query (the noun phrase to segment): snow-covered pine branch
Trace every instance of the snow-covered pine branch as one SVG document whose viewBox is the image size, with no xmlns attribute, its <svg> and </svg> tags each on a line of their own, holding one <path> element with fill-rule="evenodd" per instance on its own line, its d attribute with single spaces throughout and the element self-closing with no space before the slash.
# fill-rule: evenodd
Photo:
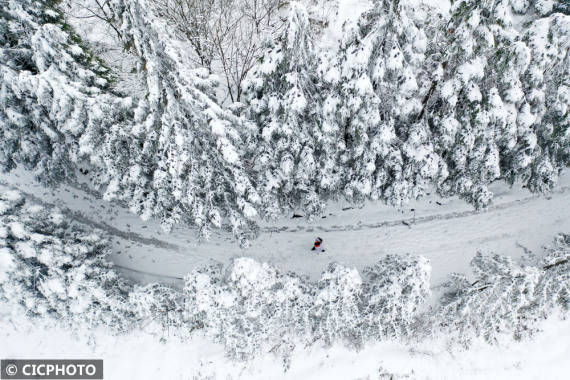
<svg viewBox="0 0 570 380">
<path fill-rule="evenodd" d="M 59 0 L 11 0 L 3 2 L 0 22 L 0 169 L 7 172 L 19 165 L 33 171 L 38 178 L 51 185 L 74 178 L 76 163 L 88 157 L 94 149 L 102 144 L 107 130 L 113 126 L 120 126 L 131 104 L 128 98 L 123 99 L 109 91 L 114 79 L 108 68 L 89 51 L 84 43 L 72 30 L 57 7 Z"/>
</svg>

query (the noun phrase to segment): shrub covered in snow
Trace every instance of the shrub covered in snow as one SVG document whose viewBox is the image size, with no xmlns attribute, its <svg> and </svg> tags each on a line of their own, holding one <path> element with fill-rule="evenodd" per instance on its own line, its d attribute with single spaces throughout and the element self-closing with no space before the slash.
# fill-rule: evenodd
<svg viewBox="0 0 570 380">
<path fill-rule="evenodd" d="M 496 342 L 506 338 L 520 339 L 536 331 L 537 321 L 548 317 L 559 312 L 564 316 L 570 309 L 570 235 L 560 235 L 553 246 L 547 249 L 545 257 L 541 259 L 534 257 L 534 265 L 523 265 L 515 263 L 510 258 L 497 255 L 486 255 L 478 254 L 471 262 L 476 281 L 469 281 L 465 275 L 454 274 L 446 285 L 447 289 L 442 299 L 442 304 L 435 314 L 436 326 L 466 345 L 475 337 L 481 337 L 490 342 Z"/>
</svg>

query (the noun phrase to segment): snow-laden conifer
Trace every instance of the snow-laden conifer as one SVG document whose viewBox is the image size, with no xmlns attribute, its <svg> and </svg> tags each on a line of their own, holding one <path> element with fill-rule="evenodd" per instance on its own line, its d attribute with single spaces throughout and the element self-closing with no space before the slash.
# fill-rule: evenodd
<svg viewBox="0 0 570 380">
<path fill-rule="evenodd" d="M 118 126 L 112 130 L 103 147 L 102 162 L 105 166 L 106 197 L 126 200 L 132 210 L 144 218 L 158 217 L 167 231 L 176 223 L 185 222 L 198 226 L 200 236 L 207 236 L 211 228 L 229 227 L 239 239 L 241 243 L 245 243 L 257 214 L 256 206 L 259 201 L 256 191 L 243 165 L 242 135 L 248 131 L 249 125 L 215 103 L 212 93 L 217 81 L 204 70 L 193 70 L 186 65 L 182 53 L 173 42 L 168 27 L 156 14 L 153 4 L 144 0 L 113 0 L 111 4 L 128 47 L 139 59 L 147 90 L 145 97 L 137 100 L 130 125 L 126 127 Z"/>
<path fill-rule="evenodd" d="M 111 93 L 110 89 L 113 79 L 107 67 L 92 54 L 78 36 L 66 22 L 58 6 L 58 0 L 11 0 L 2 2 L 0 13 L 0 168 L 6 172 L 20 165 L 33 171 L 36 176 L 48 184 L 55 184 L 73 177 L 76 163 L 85 158 L 101 143 L 106 132 L 112 125 L 119 125 L 130 104 L 128 98 L 124 99 Z"/>
<path fill-rule="evenodd" d="M 505 179 L 511 182 L 522 180 L 533 190 L 550 190 L 555 182 L 560 168 L 568 165 L 568 82 L 568 16 L 557 14 L 543 16 L 530 2 L 510 2 L 505 0 L 467 1 L 456 2 L 453 6 L 450 20 L 441 26 L 448 38 L 438 53 L 443 76 L 434 83 L 434 91 L 426 101 L 428 109 L 424 116 L 433 133 L 437 153 L 446 161 L 449 177 L 438 189 L 444 194 L 459 194 L 478 207 L 487 205 L 493 197 L 487 186 L 496 179 Z"/>
<path fill-rule="evenodd" d="M 303 210 L 310 215 L 319 213 L 324 206 L 324 202 L 335 188 L 333 168 L 335 168 L 335 152 L 336 126 L 324 125 L 322 119 L 323 95 L 316 69 L 317 63 L 316 49 L 306 9 L 298 3 L 293 3 L 290 8 L 288 20 L 282 35 L 275 41 L 271 41 L 265 52 L 245 83 L 244 93 L 249 105 L 247 114 L 258 126 L 257 134 L 250 140 L 249 154 L 258 188 L 263 200 L 263 212 L 270 217 L 279 216 L 283 211 L 295 207 Z"/>
</svg>

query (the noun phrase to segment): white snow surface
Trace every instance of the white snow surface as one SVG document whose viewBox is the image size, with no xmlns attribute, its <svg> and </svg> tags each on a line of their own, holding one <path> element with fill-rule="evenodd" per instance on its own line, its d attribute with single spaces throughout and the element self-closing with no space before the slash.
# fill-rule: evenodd
<svg viewBox="0 0 570 380">
<path fill-rule="evenodd" d="M 358 351 L 347 348 L 340 343 L 329 348 L 315 346 L 305 348 L 299 347 L 294 351 L 290 369 L 284 372 L 280 361 L 271 354 L 266 354 L 246 363 L 232 362 L 225 356 L 223 347 L 201 338 L 195 338 L 190 341 L 181 342 L 174 339 L 161 343 L 156 336 L 141 332 L 118 336 L 110 336 L 99 330 L 88 334 L 73 334 L 66 330 L 49 328 L 35 328 L 31 330 L 16 330 L 11 326 L 0 324 L 0 358 L 43 358 L 58 359 L 81 358 L 99 358 L 104 360 L 104 376 L 105 380 L 186 379 L 200 380 L 231 379 L 263 380 L 278 379 L 302 380 L 311 379 L 345 380 L 370 379 L 496 379 L 509 380 L 539 379 L 558 380 L 567 379 L 570 368 L 570 320 L 551 319 L 542 325 L 543 332 L 534 339 L 512 344 L 508 346 L 493 346 L 483 342 L 474 342 L 470 349 L 450 352 L 443 341 L 427 341 L 410 346 L 388 341 L 368 345 Z"/>
</svg>

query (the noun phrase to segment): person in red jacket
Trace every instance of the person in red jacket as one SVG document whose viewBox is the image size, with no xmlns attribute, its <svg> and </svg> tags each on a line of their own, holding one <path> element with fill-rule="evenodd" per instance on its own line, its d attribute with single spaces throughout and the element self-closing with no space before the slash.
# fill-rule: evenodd
<svg viewBox="0 0 570 380">
<path fill-rule="evenodd" d="M 322 238 L 318 237 L 317 237 L 314 243 L 314 245 L 312 249 L 311 250 L 318 252 L 325 252 L 324 248 L 323 247 L 323 242 Z"/>
</svg>

